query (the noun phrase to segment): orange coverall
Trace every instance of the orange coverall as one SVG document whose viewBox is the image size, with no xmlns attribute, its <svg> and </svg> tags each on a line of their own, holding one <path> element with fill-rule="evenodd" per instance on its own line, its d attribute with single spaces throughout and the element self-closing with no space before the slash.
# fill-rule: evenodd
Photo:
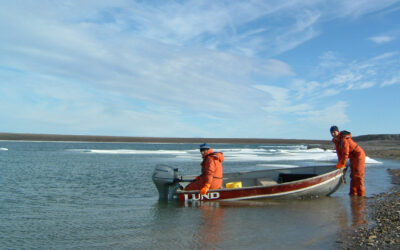
<svg viewBox="0 0 400 250">
<path fill-rule="evenodd" d="M 201 165 L 201 170 L 202 174 L 197 177 L 195 181 L 186 186 L 185 190 L 199 190 L 205 186 L 205 184 L 210 184 L 210 189 L 218 189 L 222 187 L 223 168 L 222 163 L 224 159 L 223 153 L 219 152 L 215 152 L 210 148 L 207 153 L 203 158 Z"/>
<path fill-rule="evenodd" d="M 350 158 L 350 165 L 351 171 L 350 175 L 351 179 L 350 188 L 350 195 L 365 196 L 364 178 L 365 172 L 365 153 L 363 149 L 354 142 L 351 138 L 351 134 L 342 135 L 341 131 L 338 136 L 332 139 L 335 144 L 338 161 L 337 168 L 345 167 L 348 158 Z"/>
</svg>

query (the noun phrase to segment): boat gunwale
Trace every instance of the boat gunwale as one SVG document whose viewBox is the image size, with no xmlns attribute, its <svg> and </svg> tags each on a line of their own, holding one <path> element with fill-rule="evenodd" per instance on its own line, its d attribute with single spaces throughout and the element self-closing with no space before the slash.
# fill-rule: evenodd
<svg viewBox="0 0 400 250">
<path fill-rule="evenodd" d="M 263 189 L 282 186 L 291 185 L 301 183 L 306 181 L 310 181 L 321 178 L 325 177 L 325 176 L 333 174 L 334 172 L 338 172 L 333 177 L 332 175 L 332 179 L 343 173 L 343 169 L 335 169 L 333 170 L 323 174 L 312 177 L 307 178 L 294 181 L 286 182 L 282 183 L 278 183 L 274 185 L 269 185 L 265 186 L 261 185 L 252 186 L 239 188 L 229 188 L 211 189 L 207 192 L 227 192 L 244 190 L 253 189 Z M 176 191 L 178 195 L 185 194 L 195 194 L 200 192 L 200 190 L 178 190 Z M 313 186 L 317 184 L 325 182 L 326 180 L 317 183 L 309 186 Z M 256 170 L 254 172 L 259 171 L 265 171 L 263 170 Z M 247 173 L 252 172 L 254 171 L 249 171 L 245 173 Z M 284 170 L 282 169 L 276 169 L 279 170 Z"/>
<path fill-rule="evenodd" d="M 286 195 L 288 195 L 305 191 L 316 187 L 321 185 L 325 185 L 327 183 L 334 181 L 338 178 L 342 178 L 340 177 L 342 176 L 338 175 L 333 176 L 333 177 L 317 183 L 301 188 L 289 191 L 286 191 L 268 194 L 262 194 L 250 196 L 242 196 L 235 198 L 231 198 L 221 199 L 221 201 L 230 201 L 249 200 L 258 199 L 274 197 L 278 197 Z"/>
</svg>

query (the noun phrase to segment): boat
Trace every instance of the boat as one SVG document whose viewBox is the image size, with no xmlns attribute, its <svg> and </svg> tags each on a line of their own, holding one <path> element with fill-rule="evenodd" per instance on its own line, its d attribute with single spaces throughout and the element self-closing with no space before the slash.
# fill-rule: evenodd
<svg viewBox="0 0 400 250">
<path fill-rule="evenodd" d="M 336 191 L 344 180 L 345 169 L 336 169 L 336 165 L 308 166 L 304 167 L 271 169 L 240 172 L 224 173 L 223 182 L 223 188 L 210 190 L 206 195 L 201 195 L 199 190 L 185 191 L 184 187 L 194 180 L 194 176 L 179 176 L 179 170 L 166 165 L 157 165 L 154 171 L 152 178 L 155 185 L 159 193 L 159 200 L 177 200 L 185 202 L 200 201 L 233 201 L 263 199 L 295 199 L 312 198 L 328 196 Z"/>
</svg>

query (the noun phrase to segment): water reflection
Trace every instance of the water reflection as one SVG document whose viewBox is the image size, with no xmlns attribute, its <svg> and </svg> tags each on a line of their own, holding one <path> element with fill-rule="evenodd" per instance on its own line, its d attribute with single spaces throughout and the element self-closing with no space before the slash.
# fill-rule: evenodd
<svg viewBox="0 0 400 250">
<path fill-rule="evenodd" d="M 151 247 L 210 249 L 222 248 L 226 249 L 249 248 L 258 249 L 262 246 L 268 246 L 268 249 L 293 249 L 297 248 L 316 249 L 321 247 L 334 249 L 337 232 L 345 231 L 348 227 L 365 223 L 365 200 L 357 198 L 353 199 L 328 197 L 312 200 L 268 200 L 264 201 L 208 202 L 199 201 L 195 202 L 165 204 L 161 203 L 155 206 L 154 223 L 150 226 L 151 237 L 155 240 Z"/>
<path fill-rule="evenodd" d="M 351 209 L 352 215 L 352 226 L 355 227 L 359 226 L 366 223 L 366 219 L 365 218 L 366 214 L 365 205 L 365 201 L 364 197 L 361 197 L 355 196 L 350 198 Z"/>
<path fill-rule="evenodd" d="M 354 197 L 349 196 L 349 198 L 342 201 L 344 205 L 343 209 L 339 210 L 337 214 L 338 221 L 338 225 L 339 225 L 341 230 L 346 230 L 350 227 L 351 227 L 355 228 L 368 222 L 367 219 L 367 212 L 365 204 L 365 198 L 363 197 L 354 196 Z"/>
<path fill-rule="evenodd" d="M 201 212 L 201 219 L 198 225 L 197 233 L 198 235 L 194 239 L 198 246 L 204 249 L 212 249 L 224 242 L 224 214 L 225 212 L 223 207 L 220 207 L 220 203 L 209 202 L 211 203 L 202 204 L 199 208 Z"/>
<path fill-rule="evenodd" d="M 252 246 L 256 248 L 268 245 L 268 248 L 280 248 L 284 247 L 293 248 L 299 247 L 304 248 L 313 248 L 319 246 L 332 244 L 332 237 L 338 230 L 346 228 L 350 217 L 347 205 L 342 203 L 342 200 L 330 197 L 311 200 L 258 200 L 214 203 L 211 207 L 204 206 L 208 203 L 199 203 L 191 205 L 197 207 L 202 211 L 202 215 L 208 215 L 207 222 L 201 221 L 213 226 L 216 231 L 210 236 L 211 231 L 197 232 L 202 236 L 210 238 L 216 235 L 215 245 L 208 244 L 207 246 L 211 248 L 216 247 L 247 247 Z M 222 209 L 222 219 L 217 221 L 213 216 L 211 212 L 216 212 Z M 208 224 L 203 224 L 198 227 L 201 231 Z"/>
</svg>

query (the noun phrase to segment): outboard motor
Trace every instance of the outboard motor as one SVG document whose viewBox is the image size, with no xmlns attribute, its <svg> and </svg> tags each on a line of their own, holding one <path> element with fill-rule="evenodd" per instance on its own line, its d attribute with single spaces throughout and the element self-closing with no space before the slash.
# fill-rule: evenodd
<svg viewBox="0 0 400 250">
<path fill-rule="evenodd" d="M 155 185 L 158 190 L 159 194 L 159 200 L 170 200 L 175 198 L 174 196 L 179 185 L 178 180 L 178 170 L 176 167 L 175 169 L 169 166 L 163 165 L 157 165 L 153 173 L 152 178 Z"/>
</svg>

